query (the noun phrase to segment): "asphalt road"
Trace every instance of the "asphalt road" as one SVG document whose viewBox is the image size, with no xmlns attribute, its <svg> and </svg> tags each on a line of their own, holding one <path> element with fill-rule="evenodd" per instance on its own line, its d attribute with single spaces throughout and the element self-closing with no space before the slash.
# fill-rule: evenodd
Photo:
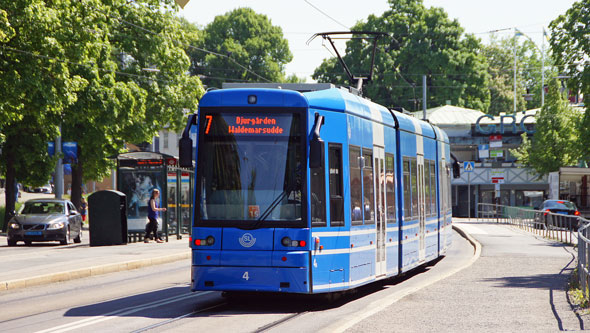
<svg viewBox="0 0 590 333">
<path fill-rule="evenodd" d="M 575 314 L 567 298 L 567 284 L 575 264 L 575 251 L 572 247 L 538 237 L 516 228 L 505 225 L 474 223 L 455 223 L 481 243 L 482 247 L 481 257 L 471 266 L 450 277 L 413 294 L 351 327 L 348 332 L 538 332 L 577 331 L 589 328 L 587 316 L 580 316 Z"/>
<path fill-rule="evenodd" d="M 189 261 L 185 260 L 159 266 L 12 291 L 0 293 L 0 332 L 58 332 L 79 331 L 102 332 L 106 331 L 125 332 L 157 331 L 192 332 L 198 331 L 213 332 L 254 332 L 263 330 L 270 331 L 293 332 L 340 331 L 352 326 L 375 311 L 381 311 L 383 306 L 399 300 L 437 282 L 468 264 L 473 256 L 473 246 L 455 232 L 453 245 L 446 257 L 432 266 L 425 267 L 405 276 L 370 285 L 330 302 L 324 298 L 292 296 L 247 296 L 228 300 L 216 292 L 191 293 L 188 288 L 190 278 Z"/>
</svg>

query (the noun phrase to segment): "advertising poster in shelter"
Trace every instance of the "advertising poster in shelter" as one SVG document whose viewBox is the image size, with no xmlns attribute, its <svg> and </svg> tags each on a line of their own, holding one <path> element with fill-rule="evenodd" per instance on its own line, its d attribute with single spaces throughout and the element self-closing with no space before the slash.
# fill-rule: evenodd
<svg viewBox="0 0 590 333">
<path fill-rule="evenodd" d="M 147 222 L 148 204 L 151 194 L 154 189 L 159 189 L 161 194 L 159 204 L 160 208 L 164 204 L 167 193 L 161 189 L 165 183 L 161 171 L 143 170 L 120 170 L 119 190 L 127 195 L 127 208 L 128 230 L 133 231 L 145 230 L 145 226 Z M 159 218 L 159 231 L 162 231 L 162 212 Z"/>
</svg>

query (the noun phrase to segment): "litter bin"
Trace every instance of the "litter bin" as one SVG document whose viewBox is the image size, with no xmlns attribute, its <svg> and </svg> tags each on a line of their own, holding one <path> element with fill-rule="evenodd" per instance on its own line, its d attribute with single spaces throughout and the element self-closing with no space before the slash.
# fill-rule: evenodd
<svg viewBox="0 0 590 333">
<path fill-rule="evenodd" d="M 127 228 L 126 195 L 121 192 L 112 190 L 96 191 L 88 197 L 90 246 L 120 245 L 127 244 Z"/>
</svg>

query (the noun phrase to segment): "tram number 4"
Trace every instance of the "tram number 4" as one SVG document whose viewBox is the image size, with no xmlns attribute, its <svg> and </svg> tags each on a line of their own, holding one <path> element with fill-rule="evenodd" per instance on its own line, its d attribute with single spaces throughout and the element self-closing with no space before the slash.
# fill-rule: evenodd
<svg viewBox="0 0 590 333">
<path fill-rule="evenodd" d="M 247 270 L 246 273 L 245 271 L 242 277 L 244 279 L 247 281 L 249 280 L 249 274 Z"/>
</svg>

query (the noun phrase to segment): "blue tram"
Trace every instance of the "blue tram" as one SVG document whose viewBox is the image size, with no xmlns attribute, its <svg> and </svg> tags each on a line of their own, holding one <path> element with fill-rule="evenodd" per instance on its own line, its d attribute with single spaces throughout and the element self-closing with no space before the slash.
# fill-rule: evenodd
<svg viewBox="0 0 590 333">
<path fill-rule="evenodd" d="M 452 166 L 448 138 L 445 132 L 428 123 L 376 104 L 345 89 L 333 87 L 301 93 L 295 90 L 252 88 L 215 90 L 206 93 L 200 101 L 198 116 L 193 115 L 181 139 L 181 163 L 186 164 L 196 160 L 195 196 L 192 235 L 192 290 L 255 291 L 301 293 L 320 293 L 341 291 L 399 274 L 442 256 L 451 243 L 450 175 Z M 193 156 L 188 132 L 191 124 L 197 124 L 197 145 Z"/>
</svg>

